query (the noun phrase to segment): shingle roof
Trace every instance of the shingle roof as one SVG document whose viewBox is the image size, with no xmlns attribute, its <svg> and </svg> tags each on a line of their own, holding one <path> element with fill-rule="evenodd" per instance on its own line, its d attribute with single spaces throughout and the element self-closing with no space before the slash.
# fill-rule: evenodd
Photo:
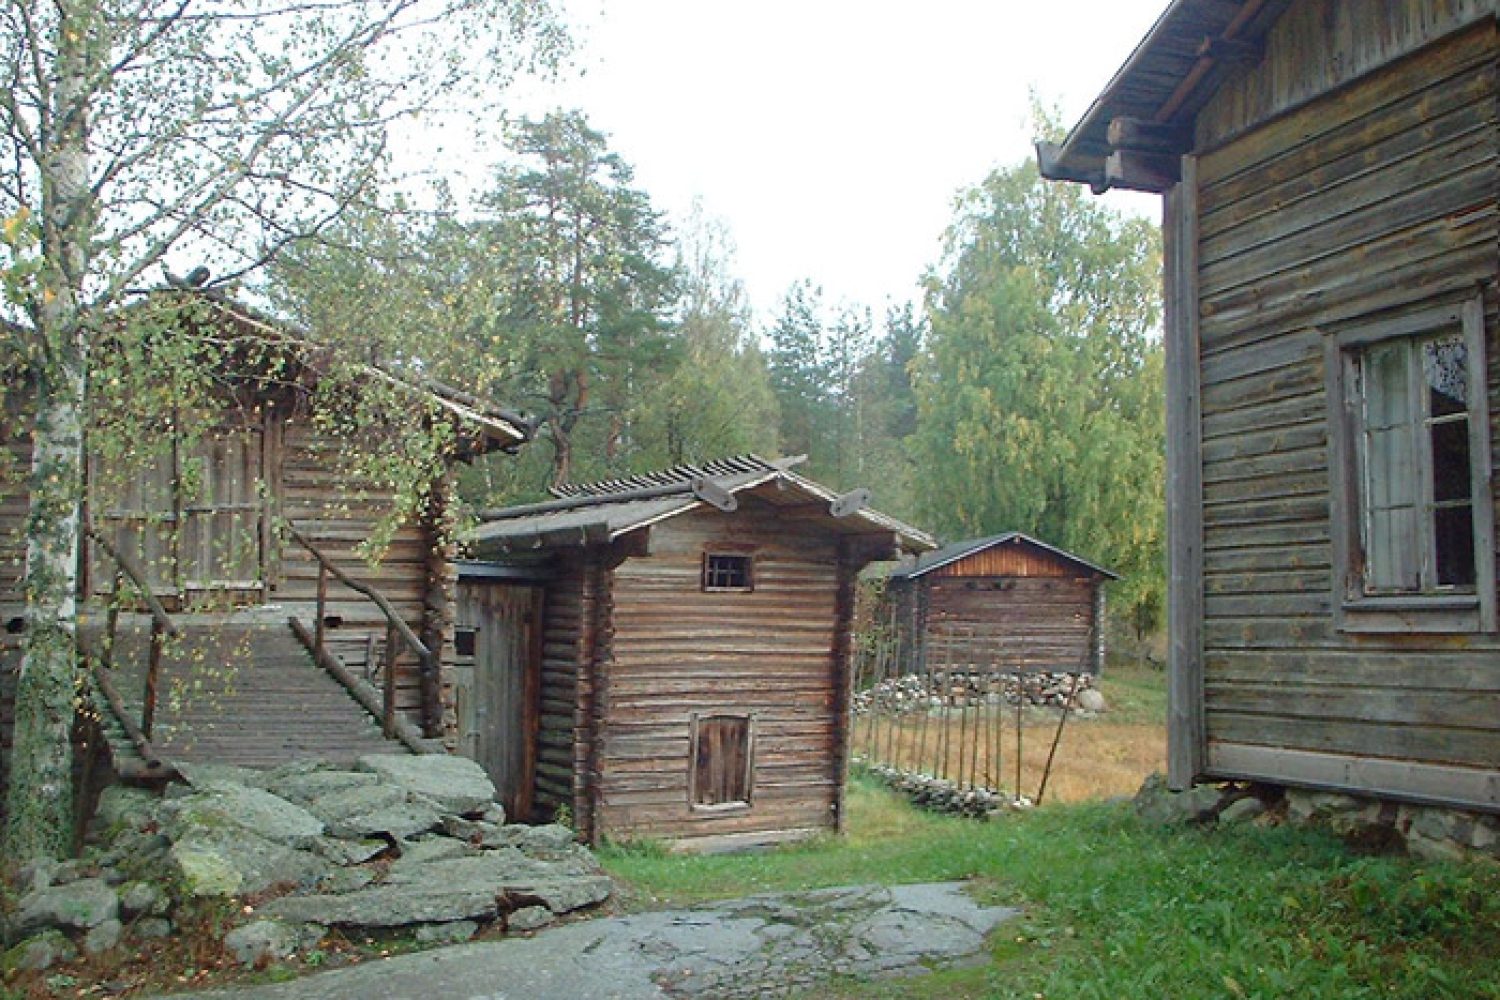
<svg viewBox="0 0 1500 1000">
<path fill-rule="evenodd" d="M 779 488 L 757 494 L 776 505 L 814 502 L 833 503 L 839 494 L 789 470 L 795 460 L 767 460 L 751 454 L 620 479 L 562 487 L 556 500 L 481 512 L 482 524 L 467 534 L 467 540 L 479 550 L 521 551 L 563 545 L 609 543 L 627 533 L 711 504 L 720 491 L 732 498 L 774 483 Z M 926 532 L 865 506 L 842 518 L 829 513 L 829 523 L 847 532 L 892 531 L 906 550 L 919 551 L 934 547 L 936 543 Z"/>
</svg>

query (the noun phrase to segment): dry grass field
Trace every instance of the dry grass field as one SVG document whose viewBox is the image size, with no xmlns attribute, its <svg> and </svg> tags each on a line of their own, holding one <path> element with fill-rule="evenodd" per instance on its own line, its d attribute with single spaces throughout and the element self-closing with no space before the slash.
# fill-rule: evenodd
<svg viewBox="0 0 1500 1000">
<path fill-rule="evenodd" d="M 1012 706 L 976 706 L 964 711 L 914 713 L 898 718 L 861 716 L 855 722 L 854 751 L 868 761 L 888 764 L 1016 794 L 1017 787 L 1016 760 L 1020 759 L 1019 793 L 1036 800 L 1048 757 L 1059 730 L 1060 711 L 1029 708 L 1021 714 L 1018 740 L 1017 714 Z M 1133 794 L 1148 774 L 1164 768 L 1166 751 L 1165 722 L 1165 677 L 1161 671 L 1130 665 L 1111 668 L 1098 681 L 1110 709 L 1092 719 L 1070 715 L 1062 726 L 1043 800 L 1051 802 L 1076 802 Z"/>
</svg>

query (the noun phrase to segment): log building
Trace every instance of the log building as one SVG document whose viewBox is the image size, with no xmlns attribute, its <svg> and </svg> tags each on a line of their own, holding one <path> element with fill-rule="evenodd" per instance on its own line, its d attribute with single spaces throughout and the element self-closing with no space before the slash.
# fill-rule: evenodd
<svg viewBox="0 0 1500 1000">
<path fill-rule="evenodd" d="M 182 438 L 172 427 L 139 429 L 143 439 L 163 436 L 121 454 L 91 448 L 79 587 L 79 644 L 97 667 L 91 677 L 106 726 L 92 750 L 109 753 L 115 772 L 142 777 L 165 776 L 172 761 L 210 760 L 260 766 L 306 755 L 345 761 L 363 752 L 438 751 L 453 732 L 453 693 L 445 662 L 451 647 L 456 575 L 447 509 L 452 483 L 449 467 L 434 468 L 427 503 L 396 526 L 376 566 L 361 548 L 394 511 L 399 485 L 358 473 L 345 459 L 356 436 L 360 447 L 380 446 L 379 430 L 324 418 L 334 406 L 318 373 L 325 353 L 283 328 L 225 299 L 187 292 L 157 296 L 149 307 L 176 310 L 226 358 L 221 400 L 196 416 L 208 429 Z M 10 462 L 0 504 L 0 748 L 9 751 L 15 676 L 24 640 L 22 581 L 30 453 L 23 374 L 7 388 L 12 410 L 0 442 Z M 372 366 L 363 377 L 410 398 L 410 420 L 450 424 L 449 464 L 523 443 L 530 426 L 513 415 L 445 386 L 404 382 Z"/>
<path fill-rule="evenodd" d="M 1500 637 L 1497 632 L 1494 484 L 1500 198 L 1496 7 L 1492 0 L 1175 0 L 1061 145 L 1039 144 L 1040 171 L 1050 178 L 1162 193 L 1165 207 L 1170 588 L 1170 779 L 1177 788 L 1199 779 L 1247 779 L 1480 811 L 1500 811 Z"/>
<path fill-rule="evenodd" d="M 554 501 L 489 512 L 468 541 L 480 562 L 467 567 L 461 586 L 458 649 L 472 657 L 472 681 L 460 683 L 460 745 L 485 765 L 516 816 L 568 812 L 585 839 L 653 837 L 702 848 L 786 840 L 841 826 L 848 743 L 849 651 L 856 575 L 868 562 L 934 546 L 926 534 L 863 506 L 864 491 L 842 497 L 776 463 L 750 456 L 594 485 L 569 487 Z"/>
<path fill-rule="evenodd" d="M 1024 671 L 1099 673 L 1104 663 L 1104 583 L 1118 578 L 1115 573 L 1016 531 L 953 543 L 896 567 L 888 576 L 886 597 L 908 669 L 923 671 L 968 666 Z"/>
</svg>

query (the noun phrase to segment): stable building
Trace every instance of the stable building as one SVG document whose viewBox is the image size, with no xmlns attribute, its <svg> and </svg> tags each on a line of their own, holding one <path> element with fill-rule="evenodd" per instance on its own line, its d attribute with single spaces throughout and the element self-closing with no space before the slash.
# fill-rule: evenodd
<svg viewBox="0 0 1500 1000">
<path fill-rule="evenodd" d="M 1099 674 L 1104 664 L 1105 583 L 1119 578 L 1114 572 L 1018 532 L 1007 533 L 956 542 L 897 566 L 886 580 L 886 602 L 896 630 L 906 670 L 921 672 L 972 668 L 1024 672 Z"/>
<path fill-rule="evenodd" d="M 568 814 L 585 839 L 651 837 L 701 848 L 787 840 L 841 827 L 848 744 L 851 630 L 857 575 L 867 563 L 935 547 L 928 535 L 865 506 L 866 491 L 840 495 L 790 470 L 793 463 L 745 456 L 602 483 L 567 487 L 552 501 L 487 512 L 467 538 L 473 559 L 461 576 L 457 648 L 468 655 L 468 679 L 459 684 L 460 747 L 484 764 L 517 817 Z"/>
</svg>

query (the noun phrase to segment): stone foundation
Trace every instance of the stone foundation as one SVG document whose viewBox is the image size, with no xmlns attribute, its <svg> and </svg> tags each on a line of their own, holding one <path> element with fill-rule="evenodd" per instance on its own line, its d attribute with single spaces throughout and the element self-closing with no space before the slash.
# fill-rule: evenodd
<svg viewBox="0 0 1500 1000">
<path fill-rule="evenodd" d="M 1322 827 L 1360 845 L 1403 850 L 1429 860 L 1500 862 L 1500 815 L 1374 799 L 1340 793 L 1248 783 L 1205 784 L 1182 792 L 1171 792 L 1159 773 L 1146 780 L 1135 799 L 1136 811 L 1149 822 L 1170 823 L 1225 824 L 1248 821 Z"/>
</svg>

